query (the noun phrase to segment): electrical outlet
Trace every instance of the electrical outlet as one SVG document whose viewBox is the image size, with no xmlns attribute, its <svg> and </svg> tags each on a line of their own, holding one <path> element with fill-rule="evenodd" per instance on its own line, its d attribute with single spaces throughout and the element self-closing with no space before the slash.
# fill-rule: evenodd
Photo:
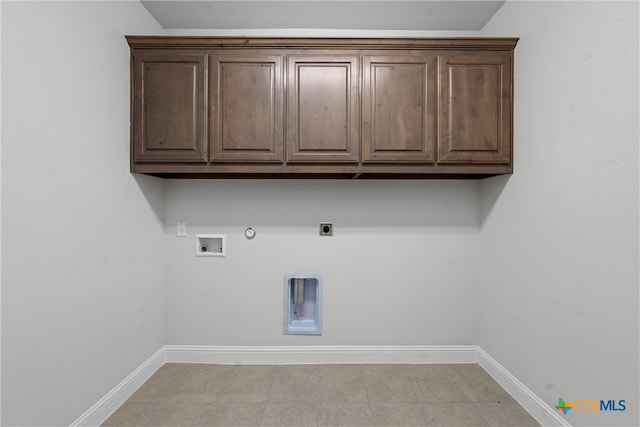
<svg viewBox="0 0 640 427">
<path fill-rule="evenodd" d="M 332 223 L 328 223 L 324 222 L 320 224 L 319 235 L 322 236 L 332 236 L 333 234 L 333 228 Z"/>
</svg>

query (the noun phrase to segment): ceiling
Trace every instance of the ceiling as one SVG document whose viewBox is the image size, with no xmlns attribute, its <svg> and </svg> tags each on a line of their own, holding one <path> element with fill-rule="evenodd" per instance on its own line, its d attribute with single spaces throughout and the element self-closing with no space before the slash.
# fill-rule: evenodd
<svg viewBox="0 0 640 427">
<path fill-rule="evenodd" d="M 473 0 L 469 1 L 447 0 L 434 1 L 372 0 L 353 0 L 331 1 L 309 0 L 281 0 L 189 1 L 141 0 L 142 4 L 165 29 L 279 29 L 283 28 L 300 29 L 408 30 L 476 31 L 481 29 L 506 1 L 491 1 Z"/>
</svg>

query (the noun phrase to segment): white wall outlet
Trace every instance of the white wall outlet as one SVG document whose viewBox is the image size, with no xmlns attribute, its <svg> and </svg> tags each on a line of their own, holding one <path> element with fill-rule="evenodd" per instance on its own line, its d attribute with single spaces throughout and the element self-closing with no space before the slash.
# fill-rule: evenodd
<svg viewBox="0 0 640 427">
<path fill-rule="evenodd" d="M 175 234 L 179 237 L 187 237 L 187 223 L 184 221 L 178 221 L 177 224 L 177 234 Z"/>
</svg>

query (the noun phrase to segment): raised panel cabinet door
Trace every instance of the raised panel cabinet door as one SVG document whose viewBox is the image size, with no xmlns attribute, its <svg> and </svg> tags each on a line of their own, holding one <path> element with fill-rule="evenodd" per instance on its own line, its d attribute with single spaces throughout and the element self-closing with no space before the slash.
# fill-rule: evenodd
<svg viewBox="0 0 640 427">
<path fill-rule="evenodd" d="M 185 55 L 174 53 L 169 54 L 141 55 L 134 56 L 133 103 L 133 162 L 206 162 L 206 85 L 207 61 L 205 55 Z"/>
<path fill-rule="evenodd" d="M 260 53 L 230 52 L 212 55 L 211 76 L 212 99 L 210 110 L 210 120 L 212 124 L 210 161 L 215 162 L 248 163 L 259 162 L 283 163 L 284 132 L 283 109 L 283 55 Z"/>
<path fill-rule="evenodd" d="M 321 56 L 306 55 L 288 57 L 288 79 L 287 162 L 354 163 L 358 162 L 359 144 L 358 93 L 358 57 L 354 55 L 341 55 Z"/>
<path fill-rule="evenodd" d="M 440 70 L 440 95 L 438 153 L 438 163 L 461 164 L 511 164 L 512 128 L 512 57 L 510 52 L 479 52 L 473 53 L 443 55 Z"/>
<path fill-rule="evenodd" d="M 419 51 L 408 54 L 365 55 L 363 62 L 363 163 L 434 163 L 434 154 L 436 134 L 436 114 L 435 110 L 437 101 L 436 82 L 436 72 L 437 56 Z"/>
</svg>

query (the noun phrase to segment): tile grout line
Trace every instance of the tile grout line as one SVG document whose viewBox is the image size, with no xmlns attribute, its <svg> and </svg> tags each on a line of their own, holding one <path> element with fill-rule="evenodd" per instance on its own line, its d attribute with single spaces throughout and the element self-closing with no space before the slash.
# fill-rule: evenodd
<svg viewBox="0 0 640 427">
<path fill-rule="evenodd" d="M 365 378 L 364 373 L 363 365 L 358 365 L 359 371 L 359 375 L 364 389 L 368 407 L 369 407 L 369 411 L 371 418 L 372 424 L 374 420 L 374 415 L 373 408 L 371 404 L 372 403 L 369 394 L 369 392 Z"/>
<path fill-rule="evenodd" d="M 274 366 L 273 369 L 274 373 L 273 373 L 267 394 L 263 412 L 260 423 L 260 426 L 264 426 L 267 413 L 266 409 L 269 404 L 274 402 L 270 401 L 273 388 L 279 373 L 279 370 L 282 368 L 279 366 Z"/>
<path fill-rule="evenodd" d="M 316 427 L 318 427 L 320 423 L 320 416 L 321 404 L 322 398 L 320 394 L 320 366 L 318 363 L 316 366 L 316 388 L 318 403 L 317 401 L 316 412 Z"/>
</svg>

